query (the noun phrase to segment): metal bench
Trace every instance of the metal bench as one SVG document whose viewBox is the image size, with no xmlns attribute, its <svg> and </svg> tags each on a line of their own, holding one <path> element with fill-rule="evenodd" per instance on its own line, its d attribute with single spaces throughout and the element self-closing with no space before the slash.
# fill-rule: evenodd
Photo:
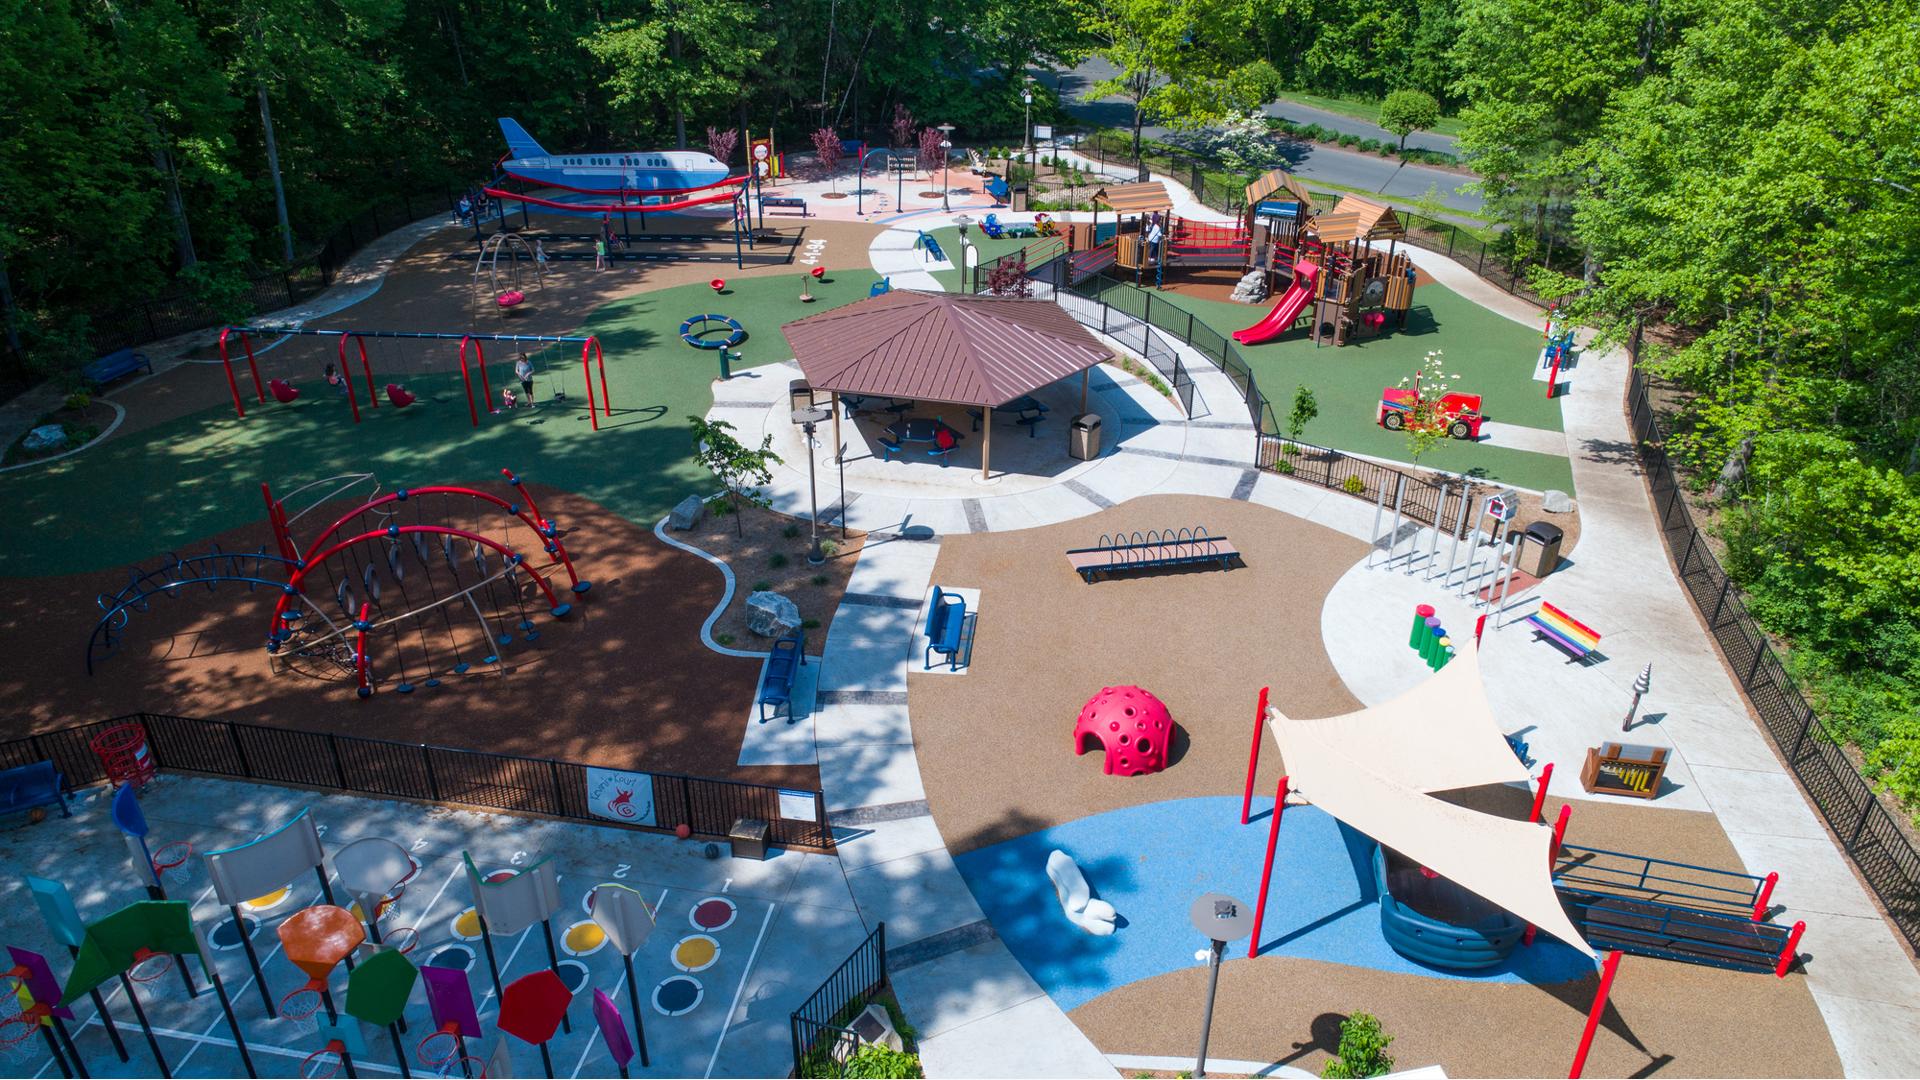
<svg viewBox="0 0 1920 1080">
<path fill-rule="evenodd" d="M 928 644 L 923 653 L 923 669 L 931 669 L 934 653 L 946 657 L 950 670 L 957 670 L 961 657 L 967 646 L 971 616 L 966 609 L 964 598 L 935 586 L 925 628 Z"/>
<path fill-rule="evenodd" d="M 801 216 L 806 217 L 810 216 L 807 202 L 804 198 L 796 196 L 764 196 L 760 199 L 761 207 L 769 209 L 798 209 Z"/>
<path fill-rule="evenodd" d="M 64 791 L 64 777 L 49 760 L 0 771 L 0 813 L 12 813 L 57 804 L 64 818 L 71 816 Z"/>
<path fill-rule="evenodd" d="M 767 711 L 770 706 L 774 709 L 773 716 L 778 716 L 780 707 L 785 706 L 790 721 L 793 714 L 791 701 L 793 688 L 799 667 L 805 664 L 803 631 L 795 631 L 775 642 L 762 671 L 757 697 L 763 723 L 770 718 Z"/>
<path fill-rule="evenodd" d="M 124 348 L 93 361 L 83 368 L 83 379 L 96 389 L 121 377 L 132 374 L 143 369 L 150 375 L 154 372 L 151 363 L 145 355 L 130 348 Z"/>
<path fill-rule="evenodd" d="M 1224 535 L 1208 535 L 1204 526 L 1174 530 L 1152 530 L 1101 536 L 1098 546 L 1069 550 L 1066 554 L 1073 569 L 1089 582 L 1102 573 L 1212 564 L 1228 570 L 1241 555 Z"/>
</svg>

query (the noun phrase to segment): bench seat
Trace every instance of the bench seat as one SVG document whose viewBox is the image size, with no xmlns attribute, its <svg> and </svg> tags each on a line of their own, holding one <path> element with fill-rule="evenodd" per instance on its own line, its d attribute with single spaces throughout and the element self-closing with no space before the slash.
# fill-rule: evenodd
<svg viewBox="0 0 1920 1080">
<path fill-rule="evenodd" d="M 64 777 L 49 760 L 0 771 L 0 813 L 19 812 L 45 806 L 58 805 L 64 818 L 71 816 L 64 791 Z"/>
<path fill-rule="evenodd" d="M 1539 636 L 1570 655 L 1573 659 L 1583 661 L 1589 658 L 1597 648 L 1602 634 L 1576 620 L 1552 604 L 1543 601 L 1538 610 L 1524 618 Z"/>
<path fill-rule="evenodd" d="M 770 718 L 767 710 L 772 707 L 774 716 L 778 716 L 780 707 L 786 707 L 788 718 L 792 718 L 792 691 L 800 666 L 805 665 L 804 646 L 804 632 L 797 631 L 774 642 L 762 674 L 757 696 L 763 722 Z"/>
<path fill-rule="evenodd" d="M 82 373 L 86 382 L 96 388 L 100 387 L 119 378 L 144 369 L 148 375 L 153 373 L 152 365 L 146 355 L 131 348 L 124 348 L 108 354 L 86 365 Z"/>
</svg>

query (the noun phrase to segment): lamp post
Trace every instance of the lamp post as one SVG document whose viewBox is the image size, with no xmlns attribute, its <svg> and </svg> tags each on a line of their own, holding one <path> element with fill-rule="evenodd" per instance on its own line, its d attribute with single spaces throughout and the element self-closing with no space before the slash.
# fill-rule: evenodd
<svg viewBox="0 0 1920 1080">
<path fill-rule="evenodd" d="M 1208 960 L 1209 976 L 1196 1063 L 1192 1076 L 1197 1078 L 1206 1077 L 1205 1065 L 1219 972 L 1225 945 L 1252 934 L 1252 917 L 1245 906 L 1230 896 L 1210 892 L 1196 899 L 1190 908 L 1190 923 L 1210 940 L 1210 948 L 1200 953 Z"/>
<path fill-rule="evenodd" d="M 817 467 L 814 454 L 816 425 L 831 416 L 830 411 L 817 407 L 792 411 L 792 419 L 802 424 L 807 446 L 809 467 L 810 503 L 810 547 L 808 557 L 808 564 L 818 566 L 824 562 L 825 556 L 821 546 L 818 525 L 817 484 L 816 473 Z"/>
<path fill-rule="evenodd" d="M 954 217 L 953 222 L 958 231 L 961 258 L 958 265 L 962 276 L 963 285 L 967 280 L 968 258 L 969 245 L 968 240 L 969 227 L 973 222 L 972 217 L 964 212 Z"/>
<path fill-rule="evenodd" d="M 950 210 L 949 195 L 949 171 L 951 143 L 950 136 L 955 127 L 950 124 L 943 124 L 936 127 L 942 134 L 942 139 L 939 145 L 942 152 L 942 193 L 943 211 Z"/>
<path fill-rule="evenodd" d="M 1035 81 L 1031 75 L 1027 75 L 1022 90 L 1022 100 L 1025 107 L 1025 135 L 1024 142 L 1028 164 L 1032 164 L 1034 151 L 1032 134 L 1031 107 L 1033 100 L 1032 86 Z"/>
</svg>

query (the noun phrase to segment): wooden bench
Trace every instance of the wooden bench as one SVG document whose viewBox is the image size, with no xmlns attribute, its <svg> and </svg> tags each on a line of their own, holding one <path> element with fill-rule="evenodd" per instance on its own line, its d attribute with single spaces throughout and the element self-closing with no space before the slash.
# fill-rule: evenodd
<svg viewBox="0 0 1920 1080">
<path fill-rule="evenodd" d="M 41 761 L 33 764 L 0 771 L 0 813 L 11 813 L 52 805 L 58 805 L 64 818 L 72 816 L 63 791 L 64 777 L 55 768 L 51 761 Z"/>
<path fill-rule="evenodd" d="M 767 711 L 770 706 L 774 709 L 773 715 L 778 717 L 780 707 L 786 707 L 788 718 L 792 719 L 792 692 L 799 667 L 805 665 L 804 646 L 804 632 L 797 630 L 775 642 L 763 669 L 756 700 L 760 707 L 762 723 L 769 719 Z"/>
<path fill-rule="evenodd" d="M 971 616 L 966 607 L 964 598 L 935 586 L 925 628 L 928 643 L 923 653 L 923 669 L 932 669 L 932 655 L 938 654 L 946 658 L 950 670 L 957 670 L 961 657 L 967 650 L 970 636 L 969 627 Z"/>
<path fill-rule="evenodd" d="M 1154 530 L 1102 536 L 1098 546 L 1066 551 L 1071 567 L 1090 583 L 1098 574 L 1193 565 L 1213 564 L 1228 570 L 1241 555 L 1224 535 L 1208 535 L 1202 526 L 1175 530 Z"/>
<path fill-rule="evenodd" d="M 132 374 L 143 369 L 150 375 L 154 372 L 151 363 L 145 355 L 130 348 L 124 348 L 93 361 L 83 368 L 83 379 L 96 389 L 121 377 Z"/>
<path fill-rule="evenodd" d="M 810 216 L 807 202 L 804 198 L 796 196 L 763 196 L 760 201 L 762 207 L 768 209 L 798 209 L 801 216 L 806 217 Z"/>
<path fill-rule="evenodd" d="M 1601 634 L 1571 617 L 1550 603 L 1543 601 L 1537 611 L 1525 618 L 1538 635 L 1567 653 L 1576 661 L 1585 661 L 1594 653 L 1601 638 Z"/>
</svg>

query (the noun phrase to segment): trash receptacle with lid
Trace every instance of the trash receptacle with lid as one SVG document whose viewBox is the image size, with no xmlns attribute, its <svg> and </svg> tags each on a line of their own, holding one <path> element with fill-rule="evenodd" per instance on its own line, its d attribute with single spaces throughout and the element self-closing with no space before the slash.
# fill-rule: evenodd
<svg viewBox="0 0 1920 1080">
<path fill-rule="evenodd" d="M 770 829 L 769 823 L 765 819 L 738 818 L 729 833 L 731 855 L 736 858 L 762 860 L 766 858 L 767 840 Z"/>
<path fill-rule="evenodd" d="M 1024 183 L 1011 185 L 1010 191 L 1009 210 L 1015 213 L 1022 213 L 1027 212 L 1029 203 L 1029 186 Z"/>
<path fill-rule="evenodd" d="M 1101 415 L 1093 413 L 1083 413 L 1073 417 L 1070 423 L 1070 439 L 1069 456 L 1079 460 L 1091 460 L 1098 456 L 1100 451 L 1100 432 L 1102 421 Z"/>
<path fill-rule="evenodd" d="M 805 379 L 795 379 L 790 381 L 789 388 L 790 410 L 799 411 L 813 408 L 815 404 L 814 393 L 809 381 Z"/>
<path fill-rule="evenodd" d="M 1557 525 L 1543 521 L 1531 523 L 1526 527 L 1519 556 L 1519 569 L 1537 578 L 1544 578 L 1558 566 L 1564 531 Z"/>
</svg>

